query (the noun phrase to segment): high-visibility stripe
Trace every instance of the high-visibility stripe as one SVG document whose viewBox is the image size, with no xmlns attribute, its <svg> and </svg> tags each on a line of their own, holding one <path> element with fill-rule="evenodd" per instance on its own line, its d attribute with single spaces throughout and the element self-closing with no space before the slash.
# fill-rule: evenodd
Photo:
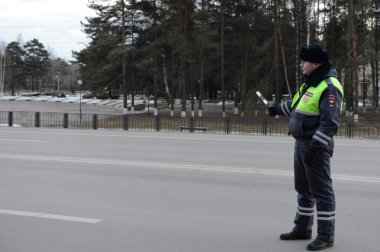
<svg viewBox="0 0 380 252">
<path fill-rule="evenodd" d="M 318 211 L 317 214 L 320 215 L 335 215 L 335 211 L 327 212 L 328 211 L 322 212 L 324 211 Z"/>
<path fill-rule="evenodd" d="M 298 206 L 298 211 L 296 212 L 300 215 L 307 216 L 313 216 L 314 214 L 314 208 L 310 208 Z"/>
<path fill-rule="evenodd" d="M 328 221 L 336 219 L 335 218 L 335 216 L 330 216 L 332 217 L 317 217 L 317 220 L 323 220 Z"/>
<path fill-rule="evenodd" d="M 307 216 L 312 216 L 315 214 L 313 212 L 309 213 L 301 212 L 302 211 L 298 211 L 296 212 L 300 215 Z"/>
<path fill-rule="evenodd" d="M 314 135 L 313 138 L 314 139 L 318 140 L 319 141 L 325 145 L 328 145 L 328 142 L 327 141 L 323 139 L 318 136 Z"/>
<path fill-rule="evenodd" d="M 284 114 L 284 115 L 289 116 L 291 115 L 291 113 L 286 102 L 282 102 L 281 104 L 281 108 Z"/>
<path fill-rule="evenodd" d="M 317 214 L 317 219 L 319 220 L 323 220 L 327 221 L 334 220 L 335 218 L 335 211 L 318 211 Z"/>
<path fill-rule="evenodd" d="M 332 138 L 322 132 L 318 130 L 317 129 L 316 134 L 325 139 L 328 141 L 331 141 L 332 139 Z"/>
<path fill-rule="evenodd" d="M 319 116 L 319 111 L 317 112 L 309 112 L 309 111 L 307 112 L 302 110 L 296 109 L 296 112 L 304 115 L 315 116 Z"/>
<path fill-rule="evenodd" d="M 298 206 L 298 209 L 301 210 L 310 211 L 314 211 L 314 208 L 309 208 Z"/>
</svg>

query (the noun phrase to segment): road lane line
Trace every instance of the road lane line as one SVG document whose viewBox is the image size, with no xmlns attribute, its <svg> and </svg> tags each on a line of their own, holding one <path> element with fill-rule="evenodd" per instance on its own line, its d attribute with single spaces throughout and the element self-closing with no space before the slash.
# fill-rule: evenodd
<svg viewBox="0 0 380 252">
<path fill-rule="evenodd" d="M 0 133 L 7 133 L 30 134 L 55 135 L 86 136 L 91 137 L 95 137 L 99 138 L 104 137 L 111 138 L 109 137 L 122 138 L 150 139 L 156 139 L 160 140 L 162 139 L 177 140 L 200 141 L 213 141 L 232 142 L 267 143 L 292 144 L 294 144 L 294 139 L 287 136 L 281 137 L 281 141 L 268 138 L 261 139 L 265 137 L 261 135 L 252 135 L 252 138 L 244 138 L 237 135 L 240 139 L 233 139 L 227 136 L 221 135 L 212 135 L 209 137 L 203 134 L 188 135 L 184 135 L 185 133 L 168 132 L 158 136 L 156 135 L 145 135 L 123 134 L 107 134 L 85 133 L 78 133 L 70 131 L 68 132 L 39 132 L 35 131 L 31 132 L 27 131 L 20 132 L 8 131 L 4 131 L 0 130 Z M 150 132 L 144 132 L 147 133 L 152 133 Z"/>
<path fill-rule="evenodd" d="M 34 142 L 43 143 L 47 143 L 50 141 L 38 140 L 27 140 L 11 139 L 0 139 L 0 141 L 7 141 L 22 142 Z"/>
<path fill-rule="evenodd" d="M 58 220 L 67 221 L 78 222 L 95 224 L 101 221 L 101 219 L 96 219 L 80 217 L 61 215 L 52 214 L 44 213 L 32 212 L 24 211 L 10 210 L 4 209 L 0 209 L 0 214 L 29 217 L 41 218 Z"/>
<path fill-rule="evenodd" d="M 85 163 L 98 164 L 116 165 L 129 166 L 152 167 L 163 168 L 180 169 L 195 170 L 200 170 L 232 172 L 244 172 L 261 174 L 282 175 L 287 176 L 291 176 L 294 174 L 292 172 L 271 170 L 264 170 L 248 168 L 240 167 L 233 167 L 202 165 L 198 165 L 175 163 L 146 162 L 136 161 L 115 160 L 95 159 L 74 158 L 38 156 L 28 155 L 6 154 L 0 154 L 1 158 L 15 159 L 32 160 L 46 161 L 65 162 Z"/>
<path fill-rule="evenodd" d="M 1 158 L 15 159 L 34 160 L 46 161 L 65 162 L 100 164 L 128 166 L 152 167 L 169 169 L 186 170 L 198 170 L 220 172 L 243 173 L 247 173 L 267 175 L 287 176 L 288 177 L 293 176 L 293 172 L 291 171 L 270 170 L 266 169 L 259 169 L 240 167 L 234 167 L 202 165 L 183 164 L 177 163 L 144 162 L 138 161 L 113 160 L 97 159 L 72 158 L 58 157 L 50 156 L 52 157 L 42 156 L 23 155 L 7 154 L 0 154 Z M 372 176 L 374 177 L 351 175 L 337 174 L 332 176 L 333 179 L 344 181 L 361 182 L 369 182 L 380 183 L 380 177 Z"/>
<path fill-rule="evenodd" d="M 229 135 L 227 136 L 219 134 L 213 134 L 207 135 L 203 134 L 185 135 L 185 133 L 173 132 L 162 132 L 163 134 L 159 136 L 149 134 L 153 132 L 143 132 L 150 135 L 119 134 L 109 134 L 81 133 L 71 131 L 69 132 L 51 132 L 23 131 L 1 130 L 0 128 L 0 133 L 10 133 L 27 134 L 58 135 L 84 136 L 95 137 L 100 137 L 131 138 L 154 139 L 188 140 L 191 141 L 211 141 L 234 142 L 264 143 L 290 144 L 294 144 L 295 139 L 286 135 L 268 136 L 257 134 L 246 134 L 249 137 L 243 138 L 243 135 Z M 380 149 L 377 139 L 353 138 L 349 139 L 337 137 L 335 139 L 335 146 L 342 146 L 356 148 L 361 148 L 363 147 Z M 233 139 L 229 136 L 234 136 L 239 137 L 239 139 Z M 364 143 L 361 142 L 365 142 L 368 141 L 372 144 Z M 130 133 L 137 133 L 135 132 L 127 132 Z"/>
</svg>

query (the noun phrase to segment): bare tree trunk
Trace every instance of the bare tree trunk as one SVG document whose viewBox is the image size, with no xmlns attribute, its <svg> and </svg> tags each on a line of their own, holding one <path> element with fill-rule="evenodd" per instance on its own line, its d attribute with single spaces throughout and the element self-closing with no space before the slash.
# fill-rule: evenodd
<svg viewBox="0 0 380 252">
<path fill-rule="evenodd" d="M 336 16 L 336 1 L 334 0 L 333 3 L 332 10 L 330 18 L 331 21 L 332 19 L 332 22 L 331 27 L 332 25 L 331 34 L 331 49 L 329 53 L 331 59 L 335 59 L 336 55 L 335 54 L 335 35 L 336 23 L 336 19 L 334 18 L 332 18 Z"/>
<path fill-rule="evenodd" d="M 191 116 L 193 117 L 195 116 L 194 107 L 195 100 L 194 99 L 194 91 L 193 74 L 193 63 L 190 63 L 190 72 L 189 76 L 190 90 L 191 100 L 190 98 L 191 104 Z"/>
<path fill-rule="evenodd" d="M 376 108 L 380 107 L 379 106 L 379 97 L 378 99 L 379 91 L 378 85 L 379 83 L 379 75 L 378 71 L 379 67 L 379 59 L 378 61 L 379 53 L 378 45 L 379 29 L 379 18 L 374 18 L 376 19 L 375 22 L 375 76 L 373 84 L 373 99 L 375 103 Z M 379 7 L 379 1 L 377 0 L 375 2 L 375 8 L 378 9 Z"/>
<path fill-rule="evenodd" d="M 165 87 L 165 90 L 168 97 L 169 101 L 171 101 L 172 97 L 169 86 L 168 81 L 166 67 L 165 53 L 163 51 L 161 54 L 163 65 L 163 79 Z"/>
<path fill-rule="evenodd" d="M 225 92 L 224 73 L 224 0 L 221 0 L 221 39 L 220 43 L 221 57 L 221 77 L 222 95 L 222 115 L 223 119 L 226 115 L 225 108 Z"/>
<path fill-rule="evenodd" d="M 182 111 L 181 115 L 182 117 L 186 117 L 186 100 L 187 96 L 186 91 L 186 80 L 187 82 L 186 73 L 186 56 L 184 52 L 182 59 L 182 64 L 181 62 L 182 67 L 181 72 L 182 92 Z M 187 31 L 188 11 L 188 6 L 189 0 L 185 0 L 185 4 L 184 8 L 185 14 L 184 12 L 183 28 L 183 32 L 185 40 L 187 41 Z"/>
<path fill-rule="evenodd" d="M 357 70 L 357 47 L 356 28 L 354 19 L 355 17 L 353 1 L 354 0 L 349 0 L 348 5 L 348 14 L 349 30 L 352 37 L 351 36 L 350 46 L 351 50 L 352 66 L 353 66 L 352 73 L 354 75 L 352 79 L 353 81 L 353 87 L 352 87 L 354 103 L 354 113 L 357 114 L 358 112 L 358 84 L 357 79 L 358 81 Z"/>
<path fill-rule="evenodd" d="M 296 78 L 297 88 L 298 90 L 298 86 L 301 81 L 299 68 L 298 65 L 298 52 L 300 51 L 301 37 L 301 23 L 302 25 L 301 18 L 301 5 L 299 2 L 299 0 L 294 0 L 293 3 L 294 7 L 295 21 L 296 34 L 295 57 L 295 69 L 296 75 L 295 73 Z"/>
<path fill-rule="evenodd" d="M 172 95 L 170 103 L 171 116 L 173 117 L 174 115 L 174 107 L 175 99 L 179 96 L 177 91 L 176 90 L 176 82 L 174 78 L 175 69 L 177 69 L 174 58 L 172 53 L 170 54 L 171 58 L 170 60 L 171 64 L 171 72 L 170 76 L 171 80 L 171 85 Z"/>
<path fill-rule="evenodd" d="M 362 92 L 363 108 L 367 107 L 366 106 L 367 92 L 367 84 L 365 70 L 365 65 L 366 65 L 363 59 L 362 71 L 363 77 L 363 87 Z"/>
<path fill-rule="evenodd" d="M 125 46 L 126 39 L 125 28 L 125 5 L 124 0 L 121 0 L 122 12 L 122 32 L 121 36 L 122 56 L 122 75 L 123 95 L 123 113 L 126 114 L 128 113 L 128 109 L 127 100 L 128 96 L 127 91 L 126 70 L 126 65 Z"/>
<path fill-rule="evenodd" d="M 198 116 L 201 117 L 202 117 L 203 102 L 204 96 L 203 98 L 204 80 L 204 61 L 203 54 L 203 50 L 201 47 L 200 52 L 200 87 L 198 101 L 199 101 L 199 105 Z"/>
<path fill-rule="evenodd" d="M 0 94 L 3 94 L 4 90 L 5 73 L 6 61 L 6 57 L 5 52 L 3 56 L 0 52 Z M 13 85 L 12 86 L 13 88 Z"/>
<path fill-rule="evenodd" d="M 154 116 L 158 116 L 158 83 L 157 76 L 158 70 L 158 66 L 157 55 L 154 55 L 154 76 L 153 74 L 154 82 Z"/>
<path fill-rule="evenodd" d="M 248 66 L 248 43 L 245 43 L 244 54 L 243 72 L 242 75 L 242 81 L 240 93 L 241 107 L 241 117 L 244 117 L 245 103 L 245 97 L 244 97 L 246 93 L 247 74 Z M 247 35 L 248 33 L 248 29 L 250 28 L 247 28 Z"/>
<path fill-rule="evenodd" d="M 274 82 L 275 88 L 274 87 L 275 92 L 275 102 L 279 102 L 281 97 L 280 90 L 280 42 L 279 25 L 278 4 L 279 6 L 278 0 L 274 0 L 273 12 L 274 20 L 274 32 L 275 42 L 274 40 L 275 46 L 274 64 L 275 72 L 275 84 Z"/>
<path fill-rule="evenodd" d="M 202 117 L 203 102 L 204 96 L 203 97 L 204 87 L 204 52 L 203 45 L 201 45 L 199 53 L 200 67 L 200 87 L 198 101 L 199 101 L 199 105 L 198 116 L 201 117 Z M 205 16 L 206 16 L 205 11 L 207 10 L 208 12 L 208 7 L 206 6 L 207 2 L 206 0 L 202 0 L 202 12 L 201 29 L 201 33 L 204 37 L 206 28 L 205 30 L 206 23 Z"/>
<path fill-rule="evenodd" d="M 154 71 L 153 77 L 154 85 L 154 116 L 158 116 L 158 79 L 157 81 L 158 66 L 157 53 L 153 47 L 153 54 L 154 60 L 153 58 L 154 63 L 154 67 L 153 71 Z M 155 15 L 154 16 L 154 26 L 156 26 L 157 22 L 157 9 L 156 0 L 154 0 Z M 157 39 L 157 35 L 155 30 L 154 35 L 154 40 L 156 43 Z"/>
<path fill-rule="evenodd" d="M 372 95 L 373 103 L 375 106 L 376 102 L 375 98 L 376 90 L 376 84 L 375 86 L 376 81 L 375 64 L 374 60 L 372 58 L 370 62 L 371 68 L 371 77 L 372 91 Z"/>
<path fill-rule="evenodd" d="M 131 74 L 131 112 L 134 112 L 134 104 L 135 86 L 134 65 L 134 14 L 132 14 L 132 23 L 131 36 L 132 40 L 131 51 L 131 58 L 130 62 Z"/>
<path fill-rule="evenodd" d="M 278 37 L 280 45 L 282 58 L 283 60 L 284 74 L 287 86 L 288 92 L 291 99 L 292 95 L 288 78 L 287 72 L 287 68 L 286 64 L 285 55 L 283 47 L 282 39 L 281 34 L 281 29 L 279 21 L 279 18 L 277 18 L 278 25 L 277 23 L 278 31 Z"/>
</svg>

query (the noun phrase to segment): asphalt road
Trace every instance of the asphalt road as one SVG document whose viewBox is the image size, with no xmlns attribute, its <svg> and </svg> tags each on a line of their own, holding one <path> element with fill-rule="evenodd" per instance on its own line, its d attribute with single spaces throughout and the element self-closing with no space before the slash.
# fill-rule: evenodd
<svg viewBox="0 0 380 252">
<path fill-rule="evenodd" d="M 204 134 L 106 131 L 1 127 L 0 132 L 0 251 L 11 252 L 118 252 L 133 251 L 192 252 L 196 251 L 213 252 L 231 251 L 284 252 L 304 251 L 308 241 L 279 241 L 279 234 L 290 230 L 296 208 L 296 195 L 293 188 L 292 163 L 293 139 L 289 137 L 272 137 Z M 380 195 L 379 141 L 337 139 L 332 169 L 337 200 L 335 246 L 328 251 L 378 251 Z"/>
</svg>

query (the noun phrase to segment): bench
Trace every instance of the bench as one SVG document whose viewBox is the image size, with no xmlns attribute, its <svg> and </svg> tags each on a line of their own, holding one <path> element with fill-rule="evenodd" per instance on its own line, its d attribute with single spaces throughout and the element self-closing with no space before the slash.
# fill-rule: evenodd
<svg viewBox="0 0 380 252">
<path fill-rule="evenodd" d="M 188 125 L 180 125 L 179 128 L 181 132 L 184 130 L 194 131 L 198 131 L 196 130 L 206 132 L 207 130 L 207 128 L 203 126 L 194 126 L 192 127 Z"/>
</svg>

